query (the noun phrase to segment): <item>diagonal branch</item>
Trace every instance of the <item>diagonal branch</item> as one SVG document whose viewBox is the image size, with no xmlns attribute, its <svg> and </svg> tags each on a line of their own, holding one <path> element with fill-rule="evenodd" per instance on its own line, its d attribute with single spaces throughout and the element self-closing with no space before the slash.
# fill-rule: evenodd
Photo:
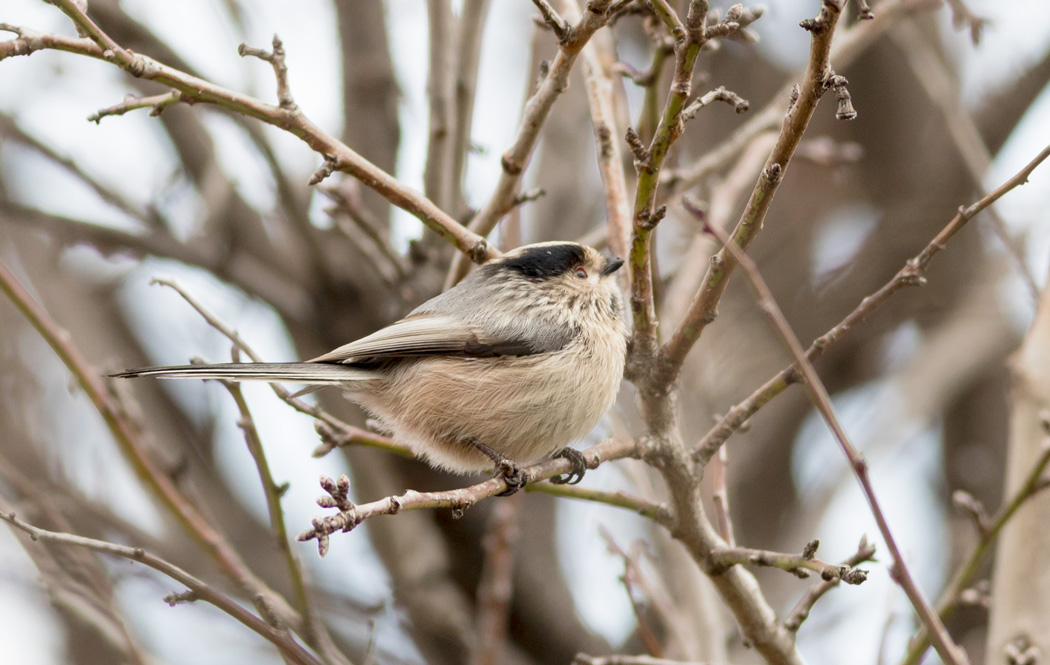
<svg viewBox="0 0 1050 665">
<path fill-rule="evenodd" d="M 140 430 L 103 384 L 99 375 L 87 362 L 66 332 L 43 310 L 4 264 L 0 262 L 0 288 L 57 354 L 102 417 L 121 451 L 130 463 L 138 476 L 203 550 L 209 553 L 224 574 L 250 597 L 261 596 L 290 625 L 298 627 L 302 621 L 297 613 L 275 592 L 254 574 L 229 542 L 181 492 L 172 479 L 155 461 L 139 438 Z"/>
<path fill-rule="evenodd" d="M 732 244 L 744 252 L 760 231 L 766 215 L 791 159 L 811 119 L 820 99 L 827 90 L 831 41 L 842 10 L 840 0 L 824 0 L 817 18 L 804 20 L 801 25 L 812 33 L 811 47 L 807 69 L 785 117 L 782 130 L 741 217 L 732 233 Z M 715 255 L 684 317 L 669 340 L 661 349 L 654 373 L 656 385 L 668 385 L 676 379 L 687 355 L 706 327 L 717 315 L 717 306 L 737 261 L 734 252 L 727 246 Z"/>
<path fill-rule="evenodd" d="M 610 17 L 609 8 L 613 0 L 589 0 L 581 18 L 567 33 L 564 39 L 559 39 L 558 53 L 548 67 L 547 72 L 535 93 L 527 101 L 517 134 L 511 146 L 501 157 L 501 174 L 493 193 L 469 224 L 469 230 L 484 237 L 492 232 L 499 220 L 514 207 L 515 193 L 538 142 L 540 131 L 558 97 L 567 89 L 571 70 L 578 55 L 593 33 L 603 26 Z M 467 273 L 468 265 L 458 256 L 453 259 L 445 284 L 446 289 L 460 280 Z"/>
<path fill-rule="evenodd" d="M 666 527 L 670 527 L 674 518 L 670 507 L 663 503 L 657 503 L 645 498 L 620 491 L 605 491 L 576 485 L 556 484 L 545 482 L 540 482 L 527 485 L 524 491 L 531 492 L 538 492 L 560 497 L 577 499 L 626 509 L 651 520 Z"/>
<path fill-rule="evenodd" d="M 959 566 L 937 603 L 937 611 L 942 620 L 946 622 L 950 620 L 960 605 L 965 591 L 971 586 L 1004 526 L 1024 503 L 1047 487 L 1047 480 L 1042 476 L 1050 463 L 1050 441 L 1046 441 L 1040 455 L 1024 483 L 1018 490 L 989 521 L 986 528 L 979 530 L 979 539 L 970 553 Z M 922 659 L 930 645 L 930 636 L 924 627 L 909 643 L 909 650 L 900 665 L 918 665 Z"/>
<path fill-rule="evenodd" d="M 932 609 L 910 573 L 875 494 L 870 478 L 867 462 L 850 441 L 835 412 L 828 392 L 772 295 L 753 260 L 720 229 L 708 226 L 744 271 L 750 285 L 755 293 L 762 313 L 769 319 L 796 361 L 815 408 L 820 412 L 846 456 L 866 498 L 879 529 L 893 559 L 891 575 L 904 591 L 922 623 L 931 636 L 931 640 L 938 654 L 947 665 L 969 665 L 967 655 L 952 639 L 940 618 Z"/>
<path fill-rule="evenodd" d="M 171 603 L 192 599 L 205 601 L 215 606 L 276 646 L 283 656 L 291 662 L 301 665 L 323 665 L 317 659 L 296 642 L 286 628 L 279 628 L 247 611 L 238 603 L 213 588 L 203 581 L 175 565 L 140 548 L 126 546 L 64 533 L 53 532 L 38 528 L 21 520 L 13 513 L 0 513 L 0 519 L 29 534 L 31 539 L 84 548 L 105 554 L 122 557 L 145 565 L 158 571 L 184 585 L 190 590 L 188 594 L 177 594 L 172 597 Z"/>
<path fill-rule="evenodd" d="M 49 48 L 66 51 L 111 62 L 137 78 L 155 81 L 181 92 L 181 101 L 213 104 L 238 114 L 265 122 L 295 135 L 315 151 L 325 156 L 328 172 L 342 171 L 350 174 L 394 204 L 416 217 L 476 262 L 482 262 L 500 254 L 480 236 L 468 230 L 424 196 L 408 187 L 317 126 L 295 106 L 285 108 L 264 103 L 257 99 L 222 87 L 163 64 L 149 57 L 121 48 L 93 22 L 74 0 L 53 0 L 55 4 L 90 38 L 74 38 L 33 33 L 34 37 L 0 43 L 0 60 L 13 55 L 28 55 L 38 50 Z"/>
<path fill-rule="evenodd" d="M 918 255 L 907 261 L 904 267 L 887 283 L 866 298 L 839 323 L 812 343 L 804 354 L 810 363 L 820 357 L 825 350 L 840 340 L 852 329 L 865 320 L 894 294 L 905 287 L 921 285 L 925 282 L 925 272 L 931 260 L 966 223 L 1010 191 L 1025 183 L 1032 172 L 1050 156 L 1050 144 L 1020 171 L 986 196 L 959 211 L 956 215 Z M 789 386 L 801 380 L 798 364 L 792 364 L 782 370 L 743 401 L 732 407 L 713 429 L 708 432 L 698 444 L 697 455 L 702 465 L 710 460 L 729 437 L 760 409 Z"/>
<path fill-rule="evenodd" d="M 766 106 L 752 115 L 749 120 L 718 145 L 707 151 L 691 165 L 673 170 L 667 170 L 662 177 L 675 194 L 680 194 L 700 183 L 738 155 L 760 134 L 776 127 L 784 99 L 791 94 L 792 84 L 789 83 L 776 92 Z M 935 10 L 941 6 L 941 0 L 889 0 L 880 4 L 873 20 L 861 21 L 840 32 L 832 45 L 829 58 L 843 70 L 880 36 L 911 15 L 923 11 Z"/>
</svg>

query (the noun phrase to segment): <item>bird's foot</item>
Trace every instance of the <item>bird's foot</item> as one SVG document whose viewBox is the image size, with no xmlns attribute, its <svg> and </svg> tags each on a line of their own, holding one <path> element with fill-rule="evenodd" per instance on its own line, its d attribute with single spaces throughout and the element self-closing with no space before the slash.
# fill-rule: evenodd
<svg viewBox="0 0 1050 665">
<path fill-rule="evenodd" d="M 566 447 L 554 454 L 552 458 L 563 458 L 569 460 L 571 464 L 571 472 L 549 479 L 552 484 L 567 484 L 574 485 L 579 483 L 583 478 L 587 470 L 587 466 L 586 461 L 582 453 L 575 449 L 570 447 Z"/>
<path fill-rule="evenodd" d="M 507 485 L 507 489 L 497 494 L 497 496 L 508 496 L 514 494 L 527 484 L 528 478 L 515 462 L 491 447 L 473 438 L 465 440 L 468 444 L 491 459 L 494 464 L 494 477 L 503 479 Z"/>
<path fill-rule="evenodd" d="M 497 496 L 509 496 L 514 494 L 526 485 L 528 480 L 527 476 L 518 466 L 514 461 L 504 457 L 504 458 L 496 463 L 496 472 L 495 477 L 501 477 L 507 485 L 507 489 L 497 494 Z"/>
</svg>

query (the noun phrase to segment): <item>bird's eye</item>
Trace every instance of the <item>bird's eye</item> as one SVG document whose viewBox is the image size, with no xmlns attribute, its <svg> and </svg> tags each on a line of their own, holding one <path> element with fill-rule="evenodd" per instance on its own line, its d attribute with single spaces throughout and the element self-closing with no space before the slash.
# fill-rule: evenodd
<svg viewBox="0 0 1050 665">
<path fill-rule="evenodd" d="M 575 267 L 574 273 L 578 278 L 585 279 L 589 276 L 585 268 L 581 266 Z"/>
</svg>

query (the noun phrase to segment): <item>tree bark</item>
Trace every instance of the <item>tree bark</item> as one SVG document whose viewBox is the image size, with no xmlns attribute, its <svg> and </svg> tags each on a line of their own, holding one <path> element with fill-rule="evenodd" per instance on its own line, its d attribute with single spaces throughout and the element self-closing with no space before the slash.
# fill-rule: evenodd
<svg viewBox="0 0 1050 665">
<path fill-rule="evenodd" d="M 1050 494 L 1043 493 L 1028 501 L 1005 527 L 1000 538 L 993 574 L 992 604 L 985 661 L 988 665 L 1041 662 L 1050 655 L 1050 570 L 1046 565 L 1046 554 L 1050 549 Z M 1031 473 L 1036 460 L 1048 443 L 1047 420 L 1050 415 L 1050 324 L 1050 290 L 1044 289 L 1036 316 L 1025 340 L 1013 360 L 1014 385 L 1006 475 L 1005 497 L 1013 496 Z"/>
</svg>

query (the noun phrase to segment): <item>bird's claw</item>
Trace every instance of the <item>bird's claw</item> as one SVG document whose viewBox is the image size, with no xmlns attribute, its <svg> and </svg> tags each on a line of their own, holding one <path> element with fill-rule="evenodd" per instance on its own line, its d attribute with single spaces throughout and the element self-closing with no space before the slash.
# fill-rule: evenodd
<svg viewBox="0 0 1050 665">
<path fill-rule="evenodd" d="M 496 477 L 503 478 L 508 488 L 496 496 L 509 496 L 514 494 L 526 485 L 528 480 L 526 475 L 513 460 L 505 458 L 496 463 Z"/>
<path fill-rule="evenodd" d="M 586 460 L 581 452 L 571 447 L 566 447 L 554 454 L 552 458 L 561 458 L 569 460 L 571 464 L 571 472 L 549 479 L 552 484 L 567 484 L 574 485 L 579 483 L 583 478 L 587 470 Z"/>
</svg>

